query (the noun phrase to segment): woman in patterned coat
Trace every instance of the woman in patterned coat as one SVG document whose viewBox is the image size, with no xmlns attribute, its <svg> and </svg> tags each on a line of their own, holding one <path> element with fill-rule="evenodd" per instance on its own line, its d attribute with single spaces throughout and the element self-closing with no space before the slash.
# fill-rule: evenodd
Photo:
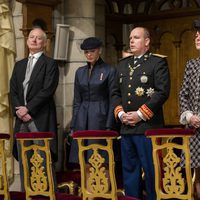
<svg viewBox="0 0 200 200">
<path fill-rule="evenodd" d="M 194 128 L 196 133 L 196 135 L 191 138 L 190 139 L 190 148 L 191 162 L 191 166 L 195 171 L 196 176 L 195 183 L 196 196 L 199 200 L 200 198 L 200 57 L 197 57 L 199 58 L 189 60 L 186 65 L 184 77 L 182 85 L 180 92 L 180 123 L 187 126 L 187 127 Z M 200 50 L 200 20 L 195 20 L 193 26 L 194 24 L 195 34 L 195 46 L 197 50 Z"/>
</svg>

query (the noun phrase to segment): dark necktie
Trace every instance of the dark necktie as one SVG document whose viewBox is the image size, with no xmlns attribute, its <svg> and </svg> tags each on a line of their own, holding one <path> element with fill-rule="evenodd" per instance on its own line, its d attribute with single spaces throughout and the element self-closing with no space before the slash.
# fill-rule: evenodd
<svg viewBox="0 0 200 200">
<path fill-rule="evenodd" d="M 134 57 L 134 65 L 138 64 L 139 58 L 138 57 Z"/>
</svg>

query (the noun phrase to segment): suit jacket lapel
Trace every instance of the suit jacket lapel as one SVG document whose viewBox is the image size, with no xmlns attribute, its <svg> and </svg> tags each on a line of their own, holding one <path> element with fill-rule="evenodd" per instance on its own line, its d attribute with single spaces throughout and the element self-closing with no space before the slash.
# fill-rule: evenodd
<svg viewBox="0 0 200 200">
<path fill-rule="evenodd" d="M 23 89 L 23 82 L 25 78 L 26 71 L 28 60 L 28 58 L 24 59 L 20 64 L 20 69 L 19 74 L 20 82 L 22 83 L 21 86 Z"/>
<path fill-rule="evenodd" d="M 25 78 L 26 71 L 28 60 L 28 58 L 24 59 L 20 65 L 21 65 L 20 68 L 20 72 L 19 70 L 20 77 L 19 75 L 21 86 L 20 84 L 21 90 L 22 95 L 23 93 L 23 89 L 24 91 L 23 86 L 23 82 Z"/>
<path fill-rule="evenodd" d="M 21 73 L 20 71 L 21 75 L 20 77 L 23 79 L 22 82 L 24 81 L 26 72 L 26 70 L 28 62 L 28 58 L 25 59 L 21 62 L 23 62 L 21 68 Z"/>
</svg>

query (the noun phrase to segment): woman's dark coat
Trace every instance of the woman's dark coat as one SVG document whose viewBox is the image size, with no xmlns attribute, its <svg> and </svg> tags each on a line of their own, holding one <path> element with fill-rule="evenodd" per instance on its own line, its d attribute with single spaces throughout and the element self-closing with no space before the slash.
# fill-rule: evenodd
<svg viewBox="0 0 200 200">
<path fill-rule="evenodd" d="M 72 120 L 71 127 L 74 131 L 77 130 L 101 130 L 110 129 L 113 127 L 114 119 L 113 112 L 113 108 L 111 103 L 111 99 L 114 81 L 115 73 L 115 68 L 114 68 L 103 62 L 104 61 L 100 58 L 94 66 L 89 78 L 89 64 L 79 68 L 76 72 L 75 78 L 74 93 L 73 112 L 73 116 Z"/>
</svg>

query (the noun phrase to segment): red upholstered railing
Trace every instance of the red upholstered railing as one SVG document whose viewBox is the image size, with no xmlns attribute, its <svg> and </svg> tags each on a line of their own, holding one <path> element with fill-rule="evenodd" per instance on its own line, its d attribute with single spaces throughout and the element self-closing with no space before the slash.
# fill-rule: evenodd
<svg viewBox="0 0 200 200">
<path fill-rule="evenodd" d="M 119 136 L 118 132 L 114 131 L 102 130 L 84 130 L 82 131 L 75 131 L 72 135 L 73 138 L 90 137 L 117 137 Z"/>
<path fill-rule="evenodd" d="M 6 133 L 0 133 L 0 139 L 9 139 L 10 137 L 10 135 Z"/>
<path fill-rule="evenodd" d="M 44 138 L 54 138 L 55 136 L 56 135 L 52 132 L 18 132 L 20 133 L 16 133 L 15 136 L 17 139 L 27 139 L 31 138 L 29 139 L 33 138 L 31 139 Z"/>
<path fill-rule="evenodd" d="M 56 193 L 56 199 L 59 200 L 80 200 L 83 199 L 79 196 L 72 195 L 64 193 L 58 193 L 60 192 Z M 10 192 L 11 198 L 11 200 L 24 200 L 26 199 L 25 194 L 24 192 L 18 192 L 12 191 Z M 139 200 L 139 199 L 131 197 L 124 196 L 120 196 L 119 198 L 118 196 L 118 200 Z M 44 200 L 48 199 L 45 197 L 43 198 L 39 196 L 37 197 L 33 197 L 34 200 Z M 3 200 L 4 197 L 2 196 L 0 196 L 0 200 Z"/>
<path fill-rule="evenodd" d="M 59 192 L 57 192 L 56 195 L 56 200 L 82 200 L 82 198 L 78 196 L 68 194 Z M 10 193 L 10 198 L 11 196 L 10 200 L 26 200 L 26 197 L 24 192 L 20 192 L 12 191 Z M 46 200 L 50 198 L 39 196 L 35 196 L 37 197 L 32 197 L 32 200 Z M 1 195 L 0 198 L 0 200 L 4 200 L 4 196 Z"/>
<path fill-rule="evenodd" d="M 195 133 L 193 129 L 189 129 L 177 128 L 164 128 L 160 129 L 151 129 L 146 131 L 145 134 L 147 136 L 160 136 L 169 135 L 173 136 L 174 134 L 174 136 L 183 135 L 194 135 Z"/>
</svg>

